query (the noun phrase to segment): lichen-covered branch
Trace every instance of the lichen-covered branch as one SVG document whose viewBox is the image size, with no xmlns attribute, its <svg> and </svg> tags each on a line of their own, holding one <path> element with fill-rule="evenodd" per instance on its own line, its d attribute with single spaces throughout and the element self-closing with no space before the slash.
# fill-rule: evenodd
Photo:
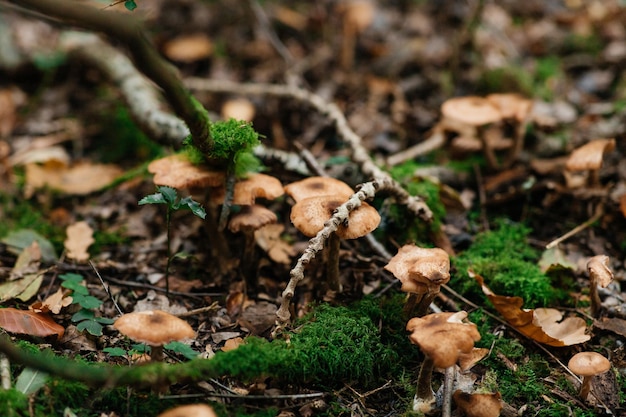
<svg viewBox="0 0 626 417">
<path fill-rule="evenodd" d="M 102 10 L 83 3 L 64 0 L 6 0 L 11 3 L 41 13 L 46 16 L 57 19 L 72 26 L 103 33 L 123 44 L 127 47 L 137 68 L 146 75 L 163 90 L 163 94 L 178 116 L 184 120 L 191 133 L 194 146 L 205 155 L 209 154 L 213 146 L 213 141 L 210 134 L 210 120 L 207 112 L 201 104 L 193 97 L 185 87 L 178 76 L 176 69 L 162 58 L 154 46 L 145 35 L 142 23 L 130 15 L 109 11 Z"/>
</svg>

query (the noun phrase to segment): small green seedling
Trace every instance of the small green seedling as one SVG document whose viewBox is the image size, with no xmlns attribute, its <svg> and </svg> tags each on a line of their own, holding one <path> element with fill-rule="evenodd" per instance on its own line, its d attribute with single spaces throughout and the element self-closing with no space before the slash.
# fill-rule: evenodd
<svg viewBox="0 0 626 417">
<path fill-rule="evenodd" d="M 61 286 L 73 291 L 72 296 L 73 300 L 72 304 L 80 305 L 81 309 L 72 316 L 72 322 L 76 323 L 77 329 L 81 331 L 85 330 L 95 336 L 102 336 L 102 332 L 103 326 L 112 324 L 114 320 L 103 317 L 97 317 L 93 310 L 101 306 L 103 302 L 99 299 L 90 295 L 88 290 L 83 283 L 84 279 L 82 275 L 72 273 L 68 273 L 58 276 L 63 281 Z"/>
<path fill-rule="evenodd" d="M 169 273 L 172 260 L 176 256 L 171 254 L 171 216 L 174 211 L 181 210 L 190 210 L 195 215 L 205 220 L 206 212 L 203 207 L 189 196 L 179 199 L 175 188 L 167 186 L 157 186 L 157 193 L 146 196 L 139 201 L 138 205 L 151 204 L 163 204 L 167 205 L 166 219 L 167 235 L 167 261 L 165 273 L 166 293 L 169 297 Z"/>
<path fill-rule="evenodd" d="M 112 357 L 126 357 L 133 354 L 150 353 L 150 347 L 144 344 L 133 344 L 131 348 L 128 351 L 119 347 L 112 347 L 104 348 L 102 352 L 108 353 Z M 163 346 L 165 349 L 181 355 L 190 360 L 194 359 L 200 354 L 193 350 L 190 346 L 178 341 L 173 341 Z"/>
</svg>

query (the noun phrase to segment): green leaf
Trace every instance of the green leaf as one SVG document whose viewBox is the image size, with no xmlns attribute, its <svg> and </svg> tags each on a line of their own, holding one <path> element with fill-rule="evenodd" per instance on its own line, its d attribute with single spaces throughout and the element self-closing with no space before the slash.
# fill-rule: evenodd
<svg viewBox="0 0 626 417">
<path fill-rule="evenodd" d="M 85 330 L 92 335 L 97 336 L 102 336 L 102 325 L 97 322 L 93 320 L 86 320 L 77 324 L 77 328 L 80 332 L 81 331 Z"/>
<path fill-rule="evenodd" d="M 137 7 L 137 5 L 134 0 L 126 0 L 124 4 L 127 10 L 132 11 L 136 9 Z"/>
<path fill-rule="evenodd" d="M 124 357 L 127 355 L 127 351 L 125 349 L 118 347 L 108 347 L 103 349 L 102 350 L 102 351 L 109 354 L 109 356 L 114 357 Z"/>
<path fill-rule="evenodd" d="M 96 321 L 101 324 L 105 325 L 109 325 L 114 323 L 115 321 L 116 320 L 104 317 L 95 317 L 95 321 Z"/>
<path fill-rule="evenodd" d="M 32 394 L 36 392 L 45 385 L 48 375 L 48 374 L 26 367 L 20 374 L 17 378 L 15 388 L 16 389 L 24 394 L 28 395 Z"/>
<path fill-rule="evenodd" d="M 195 358 L 200 354 L 195 351 L 188 345 L 178 341 L 173 341 L 163 346 L 164 348 L 172 351 L 181 355 L 190 360 Z"/>
<path fill-rule="evenodd" d="M 189 210 L 191 210 L 193 214 L 202 219 L 205 219 L 206 215 L 206 212 L 202 206 L 198 202 L 193 200 L 190 196 L 183 198 L 180 202 L 181 207 L 182 206 L 186 206 Z"/>
<path fill-rule="evenodd" d="M 167 204 L 167 203 L 162 193 L 156 193 L 143 197 L 138 203 L 139 205 L 152 204 Z"/>
<path fill-rule="evenodd" d="M 73 296 L 73 304 L 78 304 L 84 309 L 94 309 L 99 307 L 103 302 L 98 298 L 80 293 L 78 294 L 74 293 Z"/>
<path fill-rule="evenodd" d="M 83 308 L 74 314 L 71 318 L 72 322 L 79 322 L 85 320 L 93 320 L 95 317 L 95 313 L 92 311 Z"/>
<path fill-rule="evenodd" d="M 163 197 L 166 202 L 171 208 L 176 208 L 173 206 L 175 206 L 177 198 L 177 194 L 176 189 L 173 188 L 168 186 L 157 186 L 157 190 L 163 195 Z"/>
<path fill-rule="evenodd" d="M 139 353 L 150 353 L 151 350 L 150 347 L 145 344 L 133 344 L 131 347 L 131 351 L 128 353 L 134 353 L 132 354 Z"/>
<path fill-rule="evenodd" d="M 31 245 L 33 241 L 37 241 L 40 247 L 42 259 L 47 262 L 55 262 L 58 258 L 55 250 L 51 242 L 40 234 L 31 229 L 21 229 L 15 231 L 9 232 L 6 236 L 1 239 L 1 242 L 8 246 L 9 251 L 17 255 L 25 248 Z"/>
</svg>

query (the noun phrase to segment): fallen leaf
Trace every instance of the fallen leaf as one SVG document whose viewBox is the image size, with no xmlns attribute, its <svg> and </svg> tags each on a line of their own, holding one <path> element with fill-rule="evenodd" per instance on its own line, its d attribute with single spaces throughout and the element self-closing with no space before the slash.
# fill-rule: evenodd
<svg viewBox="0 0 626 417">
<path fill-rule="evenodd" d="M 6 245 L 9 252 L 19 255 L 22 250 L 30 245 L 35 241 L 38 242 L 41 252 L 42 259 L 46 262 L 53 262 L 57 260 L 56 252 L 51 242 L 35 231 L 30 229 L 20 229 L 9 233 L 0 241 Z"/>
<path fill-rule="evenodd" d="M 13 308 L 4 308 L 0 310 L 0 326 L 8 332 L 15 333 L 26 334 L 39 337 L 44 337 L 56 334 L 59 339 L 64 335 L 64 328 L 52 320 L 47 314 L 37 313 L 27 310 L 20 310 Z"/>
<path fill-rule="evenodd" d="M 583 319 L 576 317 L 569 317 L 561 321 L 563 313 L 558 310 L 550 308 L 522 309 L 523 298 L 497 295 L 486 286 L 483 277 L 468 270 L 470 276 L 475 278 L 482 288 L 483 292 L 506 321 L 522 334 L 538 342 L 551 346 L 567 346 L 587 342 L 591 337 L 585 333 L 586 325 Z"/>
<path fill-rule="evenodd" d="M 25 164 L 26 171 L 25 192 L 26 197 L 32 196 L 37 188 L 48 187 L 72 195 L 86 195 L 99 190 L 109 185 L 118 177 L 122 174 L 122 170 L 118 166 L 107 164 L 94 164 L 87 162 L 82 162 L 70 167 L 60 167 L 53 164 L 46 163 L 42 165 L 36 164 Z"/>
<path fill-rule="evenodd" d="M 269 224 L 260 229 L 255 232 L 255 238 L 257 245 L 263 249 L 274 262 L 285 264 L 290 264 L 293 256 L 295 256 L 296 252 L 292 245 L 281 239 L 281 235 L 284 230 L 284 225 L 280 224 Z"/>
<path fill-rule="evenodd" d="M 240 345 L 244 343 L 244 340 L 240 337 L 234 337 L 236 338 L 229 339 L 227 340 L 221 350 L 225 352 L 237 349 Z"/>
<path fill-rule="evenodd" d="M 612 332 L 622 336 L 622 337 L 626 337 L 626 320 L 619 318 L 614 317 L 610 318 L 608 317 L 604 317 L 599 320 L 594 320 L 593 324 L 595 328 Z"/>
<path fill-rule="evenodd" d="M 39 269 L 41 258 L 41 251 L 38 242 L 35 240 L 20 253 L 11 271 L 10 280 L 14 280 L 24 276 L 24 275 L 29 274 L 36 273 Z"/>
<path fill-rule="evenodd" d="M 31 310 L 38 313 L 44 313 L 51 312 L 54 314 L 58 314 L 62 308 L 67 306 L 71 304 L 74 299 L 70 296 L 64 296 L 64 292 L 62 288 L 59 288 L 56 292 L 48 297 L 42 301 L 38 301 L 32 304 L 29 308 Z"/>
<path fill-rule="evenodd" d="M 89 258 L 88 247 L 95 242 L 93 235 L 93 229 L 85 221 L 81 221 L 69 226 L 66 229 L 67 238 L 64 242 L 64 246 L 67 251 L 67 256 L 79 262 L 86 262 Z"/>
<path fill-rule="evenodd" d="M 26 301 L 33 297 L 38 291 L 41 285 L 43 278 L 43 274 L 28 274 L 17 280 L 7 282 L 0 285 L 0 303 L 15 298 Z"/>
</svg>

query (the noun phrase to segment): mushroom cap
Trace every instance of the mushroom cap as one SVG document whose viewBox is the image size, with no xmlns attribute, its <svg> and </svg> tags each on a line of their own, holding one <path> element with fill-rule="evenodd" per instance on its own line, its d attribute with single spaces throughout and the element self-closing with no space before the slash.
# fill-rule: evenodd
<svg viewBox="0 0 626 417">
<path fill-rule="evenodd" d="M 571 358 L 567 365 L 569 369 L 576 374 L 584 377 L 588 376 L 592 376 L 604 373 L 610 369 L 611 365 L 610 361 L 601 354 L 594 352 L 579 352 Z"/>
<path fill-rule="evenodd" d="M 245 98 L 241 97 L 227 100 L 222 106 L 221 113 L 223 119 L 226 120 L 233 118 L 239 120 L 243 120 L 248 122 L 252 122 L 254 118 L 256 112 L 254 104 L 249 100 Z"/>
<path fill-rule="evenodd" d="M 217 415 L 211 407 L 205 404 L 194 404 L 190 405 L 186 405 L 177 407 L 166 411 L 158 415 L 157 417 L 217 417 Z"/>
<path fill-rule="evenodd" d="M 121 333 L 133 340 L 141 343 L 145 343 L 150 346 L 161 346 L 170 342 L 190 338 L 195 338 L 196 333 L 187 322 L 166 312 L 158 310 L 147 310 L 125 314 L 116 320 L 113 326 Z"/>
<path fill-rule="evenodd" d="M 264 206 L 253 204 L 254 205 L 244 206 L 240 212 L 232 216 L 228 226 L 230 231 L 237 233 L 242 230 L 257 230 L 266 225 L 277 222 L 277 218 L 276 214 Z"/>
<path fill-rule="evenodd" d="M 567 161 L 565 166 L 568 171 L 574 171 L 597 170 L 601 168 L 603 161 L 603 153 L 612 151 L 615 147 L 615 139 L 595 139 L 572 151 Z"/>
<path fill-rule="evenodd" d="M 609 257 L 605 255 L 596 255 L 589 259 L 587 263 L 587 268 L 590 278 L 592 285 L 597 285 L 605 289 L 613 280 L 614 276 L 609 266 Z"/>
<path fill-rule="evenodd" d="M 438 288 L 450 280 L 450 261 L 449 256 L 443 249 L 437 248 L 421 248 L 413 244 L 409 244 L 400 248 L 395 256 L 391 258 L 389 262 L 384 268 L 392 273 L 402 284 L 401 291 L 421 294 L 430 291 L 438 292 Z"/>
<path fill-rule="evenodd" d="M 526 118 L 530 112 L 532 105 L 532 101 L 516 93 L 496 93 L 487 95 L 486 98 L 494 107 L 498 109 L 503 119 L 512 119 L 520 122 L 526 119 Z"/>
<path fill-rule="evenodd" d="M 292 208 L 290 218 L 295 227 L 301 232 L 308 237 L 313 237 L 321 230 L 333 214 L 335 210 L 346 202 L 341 197 L 330 195 L 324 195 L 322 196 L 305 198 L 297 202 Z M 343 224 L 339 225 L 336 232 L 337 236 L 343 239 L 355 239 L 364 236 L 377 228 L 380 223 L 381 218 L 377 210 L 363 201 L 360 206 L 350 212 L 347 226 Z"/>
<path fill-rule="evenodd" d="M 223 185 L 225 180 L 225 174 L 221 171 L 212 171 L 205 167 L 193 164 L 183 155 L 176 154 L 152 161 L 148 166 L 148 171 L 154 174 L 153 182 L 157 185 L 163 185 L 172 187 L 178 189 L 202 188 L 209 187 L 215 187 Z"/>
<path fill-rule="evenodd" d="M 284 190 L 296 203 L 306 198 L 327 195 L 331 195 L 337 198 L 341 198 L 343 199 L 342 203 L 348 200 L 354 193 L 353 189 L 347 184 L 342 181 L 329 177 L 314 176 L 299 181 L 293 182 L 285 186 Z"/>
<path fill-rule="evenodd" d="M 442 105 L 441 110 L 442 114 L 445 118 L 471 126 L 480 126 L 500 121 L 502 118 L 500 111 L 491 103 L 487 99 L 476 96 L 466 96 L 453 98 L 446 100 Z"/>
<path fill-rule="evenodd" d="M 433 360 L 435 367 L 442 368 L 447 368 L 453 365 L 458 361 L 461 354 L 467 354 L 472 351 L 475 341 L 480 340 L 480 335 L 475 324 L 462 322 L 468 316 L 464 310 L 456 313 L 435 313 L 409 320 L 406 329 L 411 332 L 409 336 L 411 343 L 418 345 L 424 354 Z"/>
<path fill-rule="evenodd" d="M 246 178 L 237 181 L 234 186 L 232 204 L 239 205 L 250 205 L 254 204 L 257 198 L 263 198 L 269 200 L 273 200 L 283 195 L 284 191 L 281 181 L 272 176 L 258 173 L 252 173 Z M 222 186 L 220 189 L 215 189 L 210 198 L 212 203 L 217 204 L 223 204 L 225 197 L 225 190 Z"/>
<path fill-rule="evenodd" d="M 460 390 L 456 390 L 453 395 L 453 399 L 458 409 L 467 417 L 499 417 L 502 408 L 501 395 L 498 393 L 472 393 L 472 394 L 464 392 Z"/>
</svg>

